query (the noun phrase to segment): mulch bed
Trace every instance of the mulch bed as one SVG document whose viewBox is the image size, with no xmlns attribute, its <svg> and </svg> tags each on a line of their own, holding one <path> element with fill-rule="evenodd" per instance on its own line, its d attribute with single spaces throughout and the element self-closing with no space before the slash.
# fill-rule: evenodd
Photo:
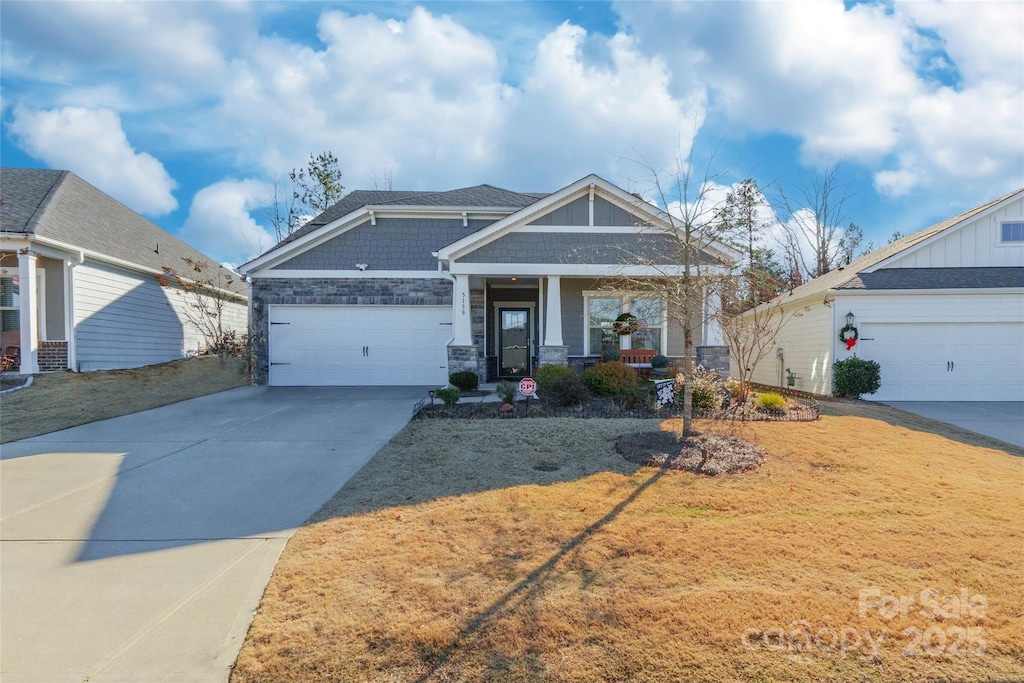
<svg viewBox="0 0 1024 683">
<path fill-rule="evenodd" d="M 616 441 L 616 450 L 628 461 L 635 464 L 687 471 L 712 476 L 742 472 L 757 468 L 765 462 L 766 455 L 763 449 L 742 439 L 708 432 L 697 433 L 681 437 L 674 432 L 660 431 L 626 433 Z"/>
</svg>

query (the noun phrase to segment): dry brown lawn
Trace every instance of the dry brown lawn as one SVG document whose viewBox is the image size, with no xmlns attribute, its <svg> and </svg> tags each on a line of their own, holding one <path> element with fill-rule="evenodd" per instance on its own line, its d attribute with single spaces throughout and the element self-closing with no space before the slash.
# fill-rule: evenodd
<svg viewBox="0 0 1024 683">
<path fill-rule="evenodd" d="M 756 442 L 769 452 L 765 466 L 740 475 L 714 477 L 632 466 L 613 451 L 616 436 L 640 429 L 673 428 L 657 421 L 544 419 L 411 422 L 293 538 L 280 559 L 234 669 L 233 683 L 280 681 L 810 681 L 1023 680 L 1024 672 L 1024 530 L 1021 523 L 1024 458 L 991 447 L 996 443 L 890 409 L 837 404 L 817 422 L 740 424 L 732 433 Z M 924 615 L 921 591 L 937 589 L 946 616 Z M 888 597 L 911 596 L 905 615 L 882 613 Z M 861 614 L 861 590 L 878 590 Z M 953 609 L 965 590 L 971 610 Z M 701 429 L 727 430 L 731 425 L 699 423 Z"/>
<path fill-rule="evenodd" d="M 66 372 L 37 375 L 29 388 L 0 396 L 0 444 L 64 429 L 99 420 L 136 412 L 245 385 L 246 380 L 240 359 L 230 359 L 223 365 L 218 357 L 201 357 L 134 369 L 78 373 Z"/>
</svg>

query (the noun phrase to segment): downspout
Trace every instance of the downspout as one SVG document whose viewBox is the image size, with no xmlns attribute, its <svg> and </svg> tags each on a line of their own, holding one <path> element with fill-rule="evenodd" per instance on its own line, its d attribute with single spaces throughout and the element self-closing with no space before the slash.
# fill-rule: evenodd
<svg viewBox="0 0 1024 683">
<path fill-rule="evenodd" d="M 84 251 L 78 250 L 76 260 L 65 260 L 64 294 L 65 304 L 65 334 L 67 341 L 67 369 L 77 372 L 79 371 L 77 359 L 77 332 L 75 323 L 74 298 L 74 268 L 84 263 L 85 257 Z"/>
</svg>

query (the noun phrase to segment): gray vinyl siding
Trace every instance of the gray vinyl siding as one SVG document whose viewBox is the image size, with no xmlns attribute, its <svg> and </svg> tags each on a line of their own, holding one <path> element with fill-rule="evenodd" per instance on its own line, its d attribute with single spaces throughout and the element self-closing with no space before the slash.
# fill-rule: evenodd
<svg viewBox="0 0 1024 683">
<path fill-rule="evenodd" d="M 41 340 L 50 341 L 66 341 L 65 331 L 64 298 L 64 265 L 62 261 L 41 256 L 37 261 L 37 268 L 45 272 L 45 314 L 46 336 Z"/>
<path fill-rule="evenodd" d="M 594 208 L 594 226 L 631 226 L 648 225 L 646 221 L 600 197 L 595 197 Z"/>
<path fill-rule="evenodd" d="M 77 361 L 80 370 L 130 368 L 176 360 L 189 352 L 198 350 L 202 344 L 197 332 L 187 320 L 185 313 L 188 302 L 176 290 L 160 287 L 154 276 L 94 261 L 87 261 L 74 269 L 74 282 Z M 225 326 L 244 334 L 246 328 L 247 315 L 245 303 L 230 303 L 225 314 Z"/>
<path fill-rule="evenodd" d="M 676 263 L 679 243 L 668 235 L 653 233 L 528 233 L 512 232 L 458 259 L 461 263 L 587 264 L 620 265 L 643 263 Z"/>
<path fill-rule="evenodd" d="M 562 278 L 560 283 L 563 335 L 563 343 L 569 347 L 569 356 L 579 356 L 584 354 L 584 336 L 587 332 L 586 327 L 586 313 L 584 307 L 584 291 L 599 289 L 599 280 L 593 279 Z"/>
<path fill-rule="evenodd" d="M 471 219 L 464 228 L 462 219 L 381 218 L 373 226 L 369 220 L 328 241 L 311 248 L 276 266 L 274 270 L 354 270 L 357 263 L 366 263 L 368 271 L 381 270 L 437 270 L 437 260 L 431 253 L 485 227 L 493 221 Z"/>
<path fill-rule="evenodd" d="M 532 221 L 529 225 L 566 226 L 589 226 L 589 198 L 584 196 L 554 210 Z"/>
</svg>

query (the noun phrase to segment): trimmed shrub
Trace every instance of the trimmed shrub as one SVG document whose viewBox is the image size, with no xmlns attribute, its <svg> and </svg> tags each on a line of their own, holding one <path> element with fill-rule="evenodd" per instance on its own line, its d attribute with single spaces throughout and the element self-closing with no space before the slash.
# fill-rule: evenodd
<svg viewBox="0 0 1024 683">
<path fill-rule="evenodd" d="M 575 373 L 571 368 L 561 365 L 553 364 L 539 367 L 534 371 L 533 378 L 536 382 L 539 390 L 542 394 L 555 381 L 570 375 L 575 375 Z"/>
<path fill-rule="evenodd" d="M 450 387 L 448 388 L 440 389 L 435 392 L 436 396 L 443 401 L 445 405 L 453 405 L 457 403 L 460 397 L 461 391 L 456 387 Z"/>
<path fill-rule="evenodd" d="M 874 394 L 880 386 L 880 366 L 877 362 L 853 357 L 835 362 L 833 366 L 833 395 L 837 397 L 858 399 L 862 394 Z"/>
<path fill-rule="evenodd" d="M 646 380 L 639 379 L 632 384 L 629 385 L 613 398 L 621 403 L 623 408 L 628 409 L 635 409 L 653 402 L 656 392 L 654 383 Z"/>
<path fill-rule="evenodd" d="M 496 394 L 503 403 L 507 404 L 511 404 L 514 402 L 517 392 L 517 385 L 507 380 L 503 380 L 496 386 Z"/>
<path fill-rule="evenodd" d="M 669 363 L 669 358 L 661 354 L 657 354 L 652 358 L 651 363 L 652 369 L 657 370 L 662 370 L 668 367 Z"/>
<path fill-rule="evenodd" d="M 619 362 L 620 354 L 618 349 L 609 348 L 604 350 L 601 355 L 601 362 Z"/>
<path fill-rule="evenodd" d="M 589 392 L 582 379 L 574 373 L 570 373 L 549 381 L 541 396 L 542 400 L 550 401 L 557 406 L 579 406 L 589 398 Z"/>
<path fill-rule="evenodd" d="M 785 398 L 778 393 L 768 392 L 759 395 L 755 401 L 754 405 L 755 409 L 761 412 L 775 414 L 784 414 L 788 405 Z"/>
<path fill-rule="evenodd" d="M 631 368 L 623 364 L 615 362 L 603 362 L 586 369 L 582 376 L 583 381 L 591 393 L 598 396 L 617 398 L 622 396 L 626 392 L 630 390 L 633 385 L 640 381 L 635 371 Z"/>
<path fill-rule="evenodd" d="M 479 378 L 476 373 L 469 371 L 460 371 L 450 375 L 449 380 L 450 384 L 465 392 L 473 391 L 477 390 L 479 383 Z"/>
</svg>

